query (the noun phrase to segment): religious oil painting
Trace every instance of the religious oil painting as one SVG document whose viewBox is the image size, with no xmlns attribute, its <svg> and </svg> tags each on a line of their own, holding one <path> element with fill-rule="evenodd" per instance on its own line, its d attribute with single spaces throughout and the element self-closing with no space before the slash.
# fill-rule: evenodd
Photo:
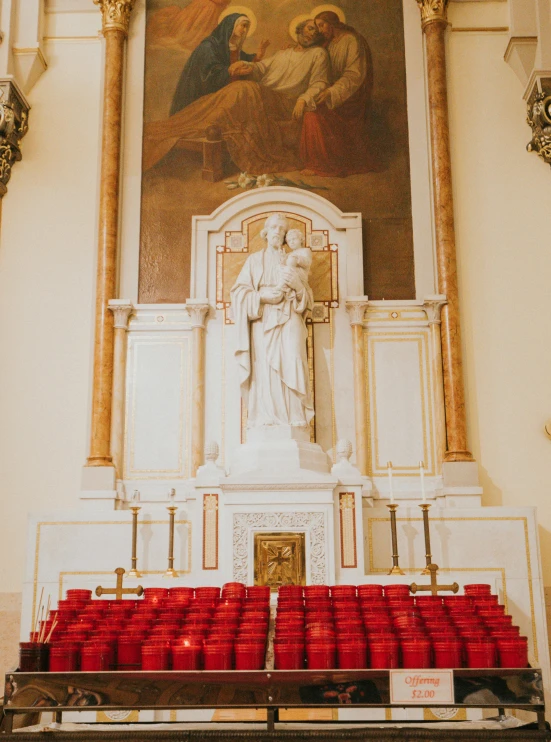
<svg viewBox="0 0 551 742">
<path fill-rule="evenodd" d="M 139 301 L 147 303 L 182 302 L 189 296 L 192 215 L 208 215 L 225 201 L 246 190 L 256 189 L 261 206 L 263 191 L 277 184 L 310 191 L 327 199 L 344 212 L 362 212 L 365 292 L 372 299 L 412 299 L 415 295 L 404 32 L 402 0 L 339 0 L 334 4 L 321 4 L 313 0 L 244 0 L 245 4 L 233 4 L 233 0 L 147 0 Z"/>
</svg>

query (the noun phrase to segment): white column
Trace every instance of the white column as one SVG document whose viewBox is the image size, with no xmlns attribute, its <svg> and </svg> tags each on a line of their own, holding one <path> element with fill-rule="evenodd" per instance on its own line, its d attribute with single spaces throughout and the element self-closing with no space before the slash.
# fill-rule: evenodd
<svg viewBox="0 0 551 742">
<path fill-rule="evenodd" d="M 369 422 L 366 383 L 365 347 L 364 338 L 364 318 L 368 303 L 368 296 L 351 297 L 346 300 L 346 308 L 349 315 L 353 339 L 353 361 L 354 383 L 355 417 L 356 447 L 356 465 L 362 476 L 368 476 L 369 464 L 368 429 Z"/>
<path fill-rule="evenodd" d="M 111 420 L 111 454 L 117 477 L 117 490 L 119 490 L 121 481 L 123 477 L 124 441 L 125 395 L 128 321 L 134 306 L 127 300 L 109 300 L 108 306 L 114 317 L 114 351 L 112 405 Z"/>
<path fill-rule="evenodd" d="M 190 316 L 193 335 L 193 372 L 192 383 L 193 387 L 192 396 L 192 457 L 191 476 L 195 477 L 198 469 L 203 463 L 204 450 L 205 408 L 205 329 L 209 308 L 208 300 L 188 299 L 185 304 Z"/>
<path fill-rule="evenodd" d="M 425 297 L 423 307 L 427 315 L 430 332 L 431 368 L 434 387 L 435 415 L 435 424 L 437 445 L 436 474 L 442 473 L 442 464 L 446 450 L 446 433 L 445 410 L 442 359 L 441 330 L 441 311 L 446 302 L 446 297 L 442 294 Z"/>
</svg>

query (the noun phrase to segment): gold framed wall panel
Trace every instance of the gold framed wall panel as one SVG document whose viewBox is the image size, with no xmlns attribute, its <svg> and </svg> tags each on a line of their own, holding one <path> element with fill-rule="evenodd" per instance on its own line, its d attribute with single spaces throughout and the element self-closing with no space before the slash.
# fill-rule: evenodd
<svg viewBox="0 0 551 742">
<path fill-rule="evenodd" d="M 369 469 L 370 476 L 387 476 L 387 460 L 382 460 L 380 455 L 379 434 L 379 422 L 380 411 L 377 404 L 377 374 L 376 347 L 377 343 L 407 343 L 416 344 L 419 379 L 418 391 L 420 402 L 421 425 L 419 431 L 422 437 L 423 458 L 426 476 L 435 476 L 437 455 L 436 444 L 434 406 L 434 383 L 430 355 L 430 336 L 428 327 L 419 327 L 410 332 L 401 328 L 372 331 L 369 326 L 364 328 L 366 376 L 366 396 L 368 400 L 369 425 L 368 430 L 368 443 L 370 452 Z M 418 474 L 418 465 L 401 464 L 397 454 L 390 457 L 393 463 L 393 472 L 395 476 L 414 476 Z M 406 426 L 407 422 L 396 418 L 396 424 Z"/>
<path fill-rule="evenodd" d="M 191 469 L 191 414 L 192 386 L 191 382 L 192 364 L 191 337 L 153 337 L 149 334 L 129 334 L 126 391 L 125 426 L 124 480 L 160 480 L 185 479 L 189 478 Z M 138 367 L 140 349 L 176 345 L 180 350 L 179 366 L 178 423 L 177 460 L 176 466 L 163 468 L 148 468 L 136 466 L 136 426 L 138 395 L 145 392 L 140 386 Z"/>
</svg>

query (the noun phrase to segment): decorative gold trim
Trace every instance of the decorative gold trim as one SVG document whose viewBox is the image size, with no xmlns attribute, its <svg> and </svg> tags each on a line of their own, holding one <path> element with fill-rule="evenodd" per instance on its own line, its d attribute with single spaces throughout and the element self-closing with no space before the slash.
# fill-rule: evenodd
<svg viewBox="0 0 551 742">
<path fill-rule="evenodd" d="M 339 499 L 340 552 L 341 562 L 341 569 L 357 568 L 357 546 L 356 523 L 355 493 L 351 492 L 339 492 Z"/>
<path fill-rule="evenodd" d="M 437 22 L 447 24 L 447 7 L 450 0 L 417 0 L 421 15 L 422 28 L 425 29 L 430 23 Z"/>
<path fill-rule="evenodd" d="M 465 517 L 431 518 L 432 522 L 451 522 L 514 521 L 523 521 L 525 541 L 525 550 L 530 607 L 531 626 L 535 660 L 539 661 L 537 634 L 534 599 L 533 584 L 528 527 L 528 522 L 526 517 L 500 516 L 496 517 Z M 491 572 L 496 571 L 501 573 L 503 589 L 505 609 L 508 613 L 508 602 L 506 584 L 506 568 L 485 568 L 471 567 L 469 568 L 440 568 L 441 572 Z M 387 569 L 374 567 L 373 535 L 373 522 L 389 522 L 390 518 L 372 518 L 368 517 L 369 573 L 376 574 L 384 574 Z M 399 518 L 396 520 L 409 523 L 414 522 L 422 522 L 422 518 Z M 418 567 L 413 568 L 405 568 L 405 572 L 413 573 L 418 571 Z"/>
<path fill-rule="evenodd" d="M 130 22 L 130 15 L 136 0 L 93 0 L 94 4 L 98 5 L 102 14 L 102 29 L 104 33 L 113 30 L 121 31 L 127 36 Z"/>
<path fill-rule="evenodd" d="M 508 26 L 498 27 L 453 27 L 452 25 L 451 31 L 456 33 L 459 32 L 467 33 L 465 32 L 476 33 L 504 33 L 510 30 Z"/>
</svg>

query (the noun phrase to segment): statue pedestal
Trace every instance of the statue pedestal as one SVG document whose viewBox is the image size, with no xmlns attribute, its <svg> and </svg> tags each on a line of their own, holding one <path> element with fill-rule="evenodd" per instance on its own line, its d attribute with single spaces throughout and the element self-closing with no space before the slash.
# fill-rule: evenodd
<svg viewBox="0 0 551 742">
<path fill-rule="evenodd" d="M 248 481 L 258 479 L 262 482 L 287 481 L 291 479 L 295 482 L 310 481 L 329 481 L 330 477 L 330 463 L 328 457 L 319 445 L 310 441 L 310 429 L 305 427 L 296 427 L 289 425 L 267 426 L 247 430 L 247 441 L 236 449 L 229 470 L 229 481 L 242 481 L 243 476 Z"/>
</svg>

